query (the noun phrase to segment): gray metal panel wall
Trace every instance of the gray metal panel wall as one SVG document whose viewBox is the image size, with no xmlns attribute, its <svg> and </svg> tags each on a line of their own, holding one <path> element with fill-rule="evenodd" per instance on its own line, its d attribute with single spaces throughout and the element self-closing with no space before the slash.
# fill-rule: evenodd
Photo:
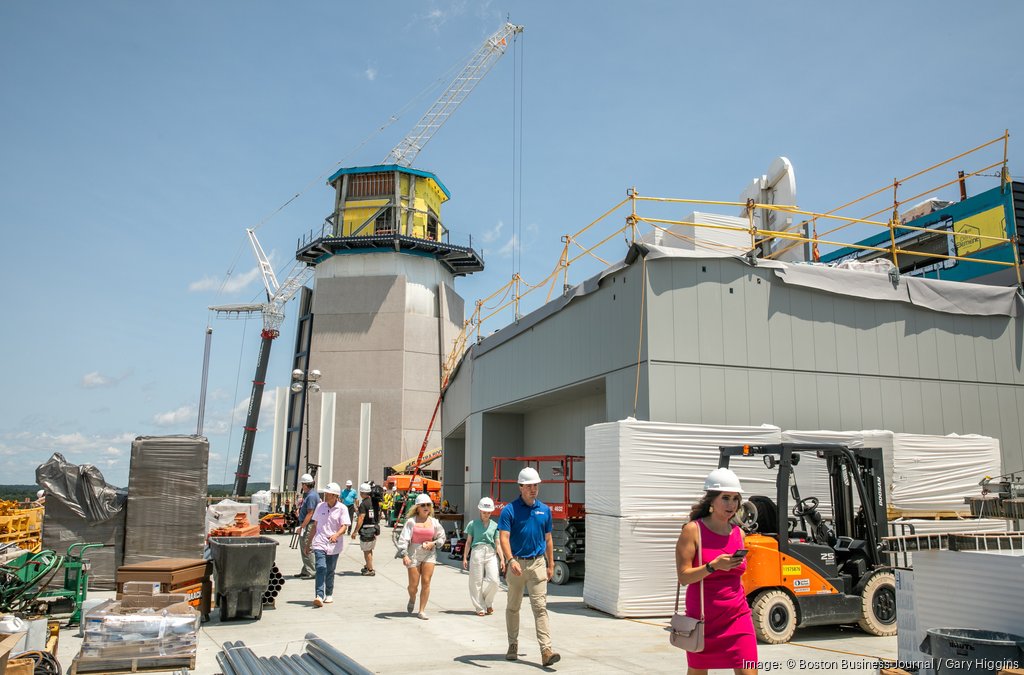
<svg viewBox="0 0 1024 675">
<path fill-rule="evenodd" d="M 599 291 L 576 299 L 555 315 L 546 319 L 507 342 L 474 358 L 471 403 L 473 412 L 487 410 L 609 373 L 636 364 L 639 335 L 641 270 L 639 265 L 634 265 L 604 279 Z M 634 390 L 630 387 L 630 400 Z"/>
<path fill-rule="evenodd" d="M 651 420 L 719 424 L 775 424 L 784 428 L 853 430 L 873 427 L 917 434 L 980 433 L 1000 438 L 1006 470 L 1024 468 L 1024 388 L 1022 318 L 966 316 L 934 312 L 904 304 L 833 295 L 783 284 L 769 268 L 752 268 L 734 259 L 708 260 L 664 259 L 647 264 L 653 291 L 649 299 Z"/>
</svg>

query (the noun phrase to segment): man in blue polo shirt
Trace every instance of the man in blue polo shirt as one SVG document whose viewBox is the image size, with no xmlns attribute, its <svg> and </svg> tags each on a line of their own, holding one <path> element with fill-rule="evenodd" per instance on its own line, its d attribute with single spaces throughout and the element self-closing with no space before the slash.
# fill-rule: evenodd
<svg viewBox="0 0 1024 675">
<path fill-rule="evenodd" d="M 547 667 L 559 661 L 560 655 L 553 651 L 549 631 L 546 604 L 547 583 L 552 577 L 554 569 L 552 531 L 552 516 L 550 508 L 537 499 L 541 480 L 537 470 L 527 466 L 518 475 L 520 496 L 503 508 L 497 525 L 504 558 L 509 562 L 506 575 L 508 590 L 506 613 L 506 625 L 509 645 L 506 660 L 518 660 L 519 615 L 524 588 L 528 591 L 535 622 L 537 638 L 540 646 L 543 666 Z"/>
</svg>

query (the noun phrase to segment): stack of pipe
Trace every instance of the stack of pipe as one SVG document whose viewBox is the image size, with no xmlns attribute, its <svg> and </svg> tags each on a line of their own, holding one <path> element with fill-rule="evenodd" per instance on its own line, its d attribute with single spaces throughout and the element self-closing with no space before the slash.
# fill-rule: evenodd
<svg viewBox="0 0 1024 675">
<path fill-rule="evenodd" d="M 372 671 L 357 663 L 328 643 L 312 633 L 306 633 L 305 653 L 266 657 L 259 657 L 241 641 L 225 642 L 222 651 L 215 656 L 224 675 L 372 675 Z"/>
<path fill-rule="evenodd" d="M 276 598 L 283 587 L 285 580 L 284 576 L 280 572 L 277 566 L 273 566 L 270 572 L 268 585 L 267 589 L 264 593 L 262 599 L 263 604 L 274 604 Z"/>
</svg>

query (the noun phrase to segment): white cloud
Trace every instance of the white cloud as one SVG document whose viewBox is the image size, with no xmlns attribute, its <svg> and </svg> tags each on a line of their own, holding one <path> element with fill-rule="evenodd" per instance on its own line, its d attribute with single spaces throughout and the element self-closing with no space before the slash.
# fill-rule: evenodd
<svg viewBox="0 0 1024 675">
<path fill-rule="evenodd" d="M 368 66 L 364 72 L 364 74 L 367 80 L 372 81 L 376 79 L 378 72 L 373 66 Z"/>
<path fill-rule="evenodd" d="M 497 241 L 504 226 L 503 221 L 498 221 L 494 227 L 484 232 L 480 238 L 484 244 L 489 244 Z"/>
<path fill-rule="evenodd" d="M 28 431 L 0 432 L 0 455 L 18 456 L 24 462 L 17 472 L 32 471 L 36 465 L 46 461 L 55 452 L 63 454 L 71 461 L 76 463 L 100 465 L 102 463 L 109 467 L 124 461 L 131 443 L 139 434 L 132 432 L 122 432 L 110 434 L 84 434 L 80 432 L 56 434 L 48 432 Z M 17 480 L 25 481 L 24 476 Z"/>
<path fill-rule="evenodd" d="M 126 379 L 133 373 L 133 369 L 129 369 L 120 375 L 107 375 L 103 374 L 98 371 L 94 371 L 84 374 L 80 382 L 80 386 L 87 389 L 94 388 L 112 387 Z"/>
<path fill-rule="evenodd" d="M 222 291 L 225 293 L 235 293 L 244 290 L 260 277 L 260 272 L 257 266 L 241 274 L 228 276 L 226 280 L 219 277 L 205 276 L 201 279 L 190 283 L 188 287 L 188 291 L 195 292 Z"/>
<path fill-rule="evenodd" d="M 514 253 L 519 245 L 518 236 L 514 235 L 498 250 L 498 255 L 503 258 L 508 258 Z"/>
<path fill-rule="evenodd" d="M 191 420 L 196 414 L 194 407 L 190 405 L 185 405 L 173 410 L 155 414 L 153 417 L 153 423 L 159 427 L 168 427 L 177 426 Z"/>
<path fill-rule="evenodd" d="M 236 431 L 241 429 L 244 425 L 248 411 L 250 397 L 247 396 L 239 400 L 230 410 L 212 410 L 205 420 L 204 435 L 219 435 L 228 434 L 233 426 Z M 264 390 L 261 402 L 260 413 L 257 426 L 261 433 L 266 430 L 272 428 L 276 397 L 274 389 L 269 388 Z"/>
</svg>

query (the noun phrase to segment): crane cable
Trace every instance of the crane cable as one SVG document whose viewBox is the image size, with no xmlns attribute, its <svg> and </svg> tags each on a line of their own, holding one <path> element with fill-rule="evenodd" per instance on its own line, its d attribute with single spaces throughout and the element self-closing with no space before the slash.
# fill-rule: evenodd
<svg viewBox="0 0 1024 675">
<path fill-rule="evenodd" d="M 512 206 L 512 228 L 511 248 L 513 277 L 521 273 L 522 261 L 522 164 L 523 142 L 523 58 L 525 41 L 520 45 L 521 36 L 517 34 L 513 39 L 512 121 L 512 159 L 511 176 L 512 192 L 511 196 Z"/>
</svg>

